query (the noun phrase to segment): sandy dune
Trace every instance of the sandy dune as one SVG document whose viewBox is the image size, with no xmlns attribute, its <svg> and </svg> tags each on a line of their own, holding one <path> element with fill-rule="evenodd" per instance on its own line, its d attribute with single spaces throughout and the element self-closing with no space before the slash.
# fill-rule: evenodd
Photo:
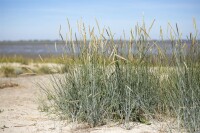
<svg viewBox="0 0 200 133">
<path fill-rule="evenodd" d="M 18 84 L 18 86 L 11 87 L 7 87 L 0 90 L 0 132 L 7 133 L 66 133 L 73 132 L 77 133 L 78 132 L 83 133 L 81 132 L 100 133 L 157 133 L 162 133 L 167 131 L 167 122 L 154 122 L 150 125 L 141 124 L 137 123 L 131 123 L 131 130 L 125 130 L 122 125 L 115 123 L 94 128 L 89 128 L 83 124 L 67 123 L 67 121 L 61 121 L 51 118 L 44 113 L 38 110 L 38 103 L 36 99 L 39 91 L 35 83 L 42 80 L 48 82 L 49 76 L 45 75 L 46 76 L 31 76 L 27 77 L 9 78 L 0 78 L 0 84 L 8 82 Z"/>
</svg>

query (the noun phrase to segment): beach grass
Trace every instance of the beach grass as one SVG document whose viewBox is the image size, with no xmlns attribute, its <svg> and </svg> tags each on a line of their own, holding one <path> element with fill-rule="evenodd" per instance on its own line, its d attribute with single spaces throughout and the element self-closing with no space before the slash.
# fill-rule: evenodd
<svg viewBox="0 0 200 133">
<path fill-rule="evenodd" d="M 11 56 L 11 55 L 9 56 L 0 56 L 0 63 L 19 63 L 23 65 L 27 65 L 33 63 L 52 63 L 61 64 L 65 64 L 66 60 L 67 61 L 72 59 L 70 57 L 62 56 L 64 57 L 56 56 L 45 56 L 45 57 L 38 55 L 38 57 L 25 57 L 18 55 Z"/>
<path fill-rule="evenodd" d="M 176 118 L 177 131 L 183 129 L 191 133 L 200 131 L 200 58 L 200 47 L 198 41 L 197 30 L 195 25 L 195 33 L 191 33 L 187 42 L 183 42 L 177 24 L 175 28 L 168 24 L 169 36 L 172 49 L 171 56 L 167 53 L 165 48 L 159 46 L 157 41 L 152 41 L 150 35 L 151 30 L 153 26 L 154 20 L 150 27 L 146 27 L 144 21 L 141 25 L 137 24 L 133 30 L 132 28 L 128 38 L 124 35 L 118 42 L 114 41 L 114 35 L 109 28 L 100 29 L 97 21 L 97 32 L 94 32 L 95 28 L 85 27 L 85 23 L 78 23 L 78 28 L 81 38 L 74 37 L 75 36 L 68 21 L 69 32 L 66 40 L 64 40 L 71 56 L 72 60 L 65 64 L 64 75 L 60 76 L 52 75 L 50 88 L 43 84 L 38 84 L 46 99 L 45 107 L 50 112 L 56 114 L 63 119 L 67 119 L 74 122 L 86 122 L 92 127 L 101 125 L 113 121 L 117 121 L 123 123 L 127 129 L 130 129 L 129 121 L 138 121 L 142 123 L 149 124 L 159 114 L 171 118 Z M 73 40 L 73 37 L 76 41 L 82 39 L 80 44 Z M 77 49 L 80 51 L 77 57 Z M 153 52 L 152 48 L 157 51 Z M 196 24 L 194 19 L 194 25 Z"/>
</svg>

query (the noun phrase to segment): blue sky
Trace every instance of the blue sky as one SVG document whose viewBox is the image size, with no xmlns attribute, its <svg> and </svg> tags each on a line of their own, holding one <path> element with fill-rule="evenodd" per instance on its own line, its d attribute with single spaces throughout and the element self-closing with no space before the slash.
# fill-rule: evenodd
<svg viewBox="0 0 200 133">
<path fill-rule="evenodd" d="M 183 39 L 191 32 L 193 32 L 193 25 L 192 21 L 193 17 L 196 18 L 197 26 L 198 28 L 200 24 L 200 15 L 197 14 L 200 12 L 200 0 L 132 0 L 66 0 L 0 0 L 0 40 L 19 40 L 48 39 L 52 40 L 59 39 L 58 31 L 60 23 L 62 26 L 62 32 L 64 35 L 67 31 L 67 17 L 70 22 L 73 29 L 77 29 L 76 22 L 82 18 L 82 21 L 85 22 L 86 26 L 91 25 L 91 26 L 95 25 L 95 18 L 99 21 L 100 27 L 109 27 L 117 35 L 114 37 L 119 38 L 121 34 L 122 36 L 123 30 L 128 34 L 130 28 L 134 28 L 134 27 L 137 22 L 141 23 L 144 14 L 145 21 L 148 27 L 154 19 L 156 20 L 153 29 L 151 33 L 152 38 L 159 39 L 159 29 L 161 25 L 166 35 L 167 22 L 170 22 L 174 27 L 177 22 L 180 29 L 183 34 Z"/>
</svg>

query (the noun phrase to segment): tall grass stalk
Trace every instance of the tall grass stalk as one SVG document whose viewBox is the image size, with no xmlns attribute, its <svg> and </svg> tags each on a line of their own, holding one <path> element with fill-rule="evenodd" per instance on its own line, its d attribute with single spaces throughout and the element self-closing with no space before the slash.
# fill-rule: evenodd
<svg viewBox="0 0 200 133">
<path fill-rule="evenodd" d="M 185 128 L 189 132 L 199 131 L 200 115 L 200 65 L 199 54 L 200 50 L 197 38 L 197 33 L 191 34 L 189 40 L 185 42 L 181 38 L 182 36 L 177 25 L 175 31 L 170 23 L 168 29 L 171 42 L 170 48 L 166 46 L 162 47 L 159 43 L 164 42 L 162 28 L 160 30 L 162 41 L 152 41 L 150 37 L 151 30 L 155 21 L 155 19 L 148 29 L 143 21 L 141 27 L 138 23 L 130 32 L 129 41 L 127 40 L 124 32 L 123 39 L 118 40 L 114 40 L 114 35 L 108 27 L 101 30 L 97 21 L 98 34 L 95 34 L 95 28 L 86 27 L 84 23 L 78 23 L 78 30 L 82 40 L 78 42 L 77 34 L 73 34 L 69 21 L 68 22 L 69 32 L 66 41 L 66 47 L 70 49 L 70 52 L 65 54 L 72 56 L 73 61 L 66 65 L 66 73 L 61 77 L 52 76 L 52 89 L 41 85 L 41 87 L 48 101 L 49 108 L 59 115 L 73 121 L 88 122 L 92 127 L 98 125 L 105 124 L 110 121 L 119 121 L 125 124 L 126 128 L 129 129 L 129 121 L 137 121 L 148 124 L 151 119 L 158 113 L 164 115 L 171 117 L 176 117 L 180 123 L 178 123 L 180 128 Z M 171 54 L 166 52 L 171 49 Z M 196 29 L 196 24 L 194 20 L 194 26 Z"/>
</svg>

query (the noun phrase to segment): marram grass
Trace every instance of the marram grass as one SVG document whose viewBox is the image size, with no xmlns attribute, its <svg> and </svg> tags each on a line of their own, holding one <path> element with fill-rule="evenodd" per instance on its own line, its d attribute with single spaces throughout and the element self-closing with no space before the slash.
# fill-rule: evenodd
<svg viewBox="0 0 200 133">
<path fill-rule="evenodd" d="M 131 31 L 128 39 L 124 34 L 122 40 L 114 41 L 114 35 L 109 28 L 100 29 L 97 21 L 97 32 L 100 34 L 95 34 L 95 28 L 90 27 L 87 29 L 83 23 L 78 23 L 78 29 L 80 33 L 80 39 L 75 34 L 75 38 L 69 23 L 69 31 L 66 41 L 65 39 L 66 46 L 69 50 L 68 54 L 72 57 L 72 61 L 66 64 L 65 74 L 61 76 L 57 76 L 53 75 L 51 79 L 51 85 L 52 89 L 40 83 L 40 87 L 47 100 L 42 102 L 45 106 L 45 110 L 56 114 L 60 117 L 73 121 L 86 122 L 93 127 L 104 124 L 110 121 L 118 121 L 124 123 L 127 129 L 129 129 L 129 121 L 138 121 L 143 123 L 150 124 L 150 120 L 154 118 L 158 113 L 170 117 L 177 118 L 177 124 L 179 129 L 183 128 L 192 133 L 200 130 L 200 55 L 200 50 L 197 38 L 198 33 L 190 34 L 186 43 L 181 40 L 181 36 L 177 24 L 174 30 L 170 24 L 168 28 L 171 46 L 171 55 L 167 53 L 165 47 L 161 47 L 156 41 L 151 41 L 150 34 L 154 21 L 149 29 L 143 23 L 141 27 L 138 23 Z M 160 35 L 163 36 L 162 29 Z M 193 25 L 196 25 L 195 20 Z M 153 49 L 158 52 L 153 52 Z"/>
</svg>

